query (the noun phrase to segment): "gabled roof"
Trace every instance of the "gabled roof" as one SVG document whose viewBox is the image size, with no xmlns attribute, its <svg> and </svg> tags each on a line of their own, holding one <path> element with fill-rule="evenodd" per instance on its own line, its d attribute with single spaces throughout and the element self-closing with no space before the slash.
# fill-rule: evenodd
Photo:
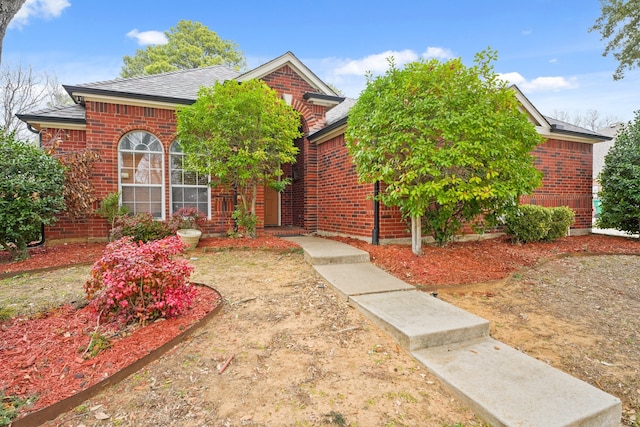
<svg viewBox="0 0 640 427">
<path fill-rule="evenodd" d="M 64 85 L 65 89 L 76 102 L 83 102 L 81 97 L 90 96 L 98 96 L 114 98 L 125 98 L 187 105 L 192 103 L 196 100 L 199 89 L 204 86 L 212 86 L 215 82 L 228 80 L 237 78 L 241 73 L 224 65 L 213 66 L 138 77 L 105 81 L 72 86 Z"/>
<path fill-rule="evenodd" d="M 290 51 L 278 57 L 239 76 L 236 80 L 243 81 L 253 79 L 259 79 L 277 70 L 286 65 L 288 65 L 310 85 L 326 95 L 337 96 L 335 92 L 319 78 Z"/>
</svg>

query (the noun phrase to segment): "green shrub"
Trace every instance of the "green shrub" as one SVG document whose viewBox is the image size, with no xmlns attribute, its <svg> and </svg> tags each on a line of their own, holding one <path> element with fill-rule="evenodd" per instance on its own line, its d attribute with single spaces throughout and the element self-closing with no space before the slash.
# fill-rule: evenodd
<svg viewBox="0 0 640 427">
<path fill-rule="evenodd" d="M 516 242 L 521 242 L 525 243 L 539 241 L 545 238 L 550 228 L 551 220 L 551 214 L 550 210 L 541 206 L 533 205 L 521 205 L 515 210 L 507 215 L 505 222 L 507 233 L 511 235 Z"/>
<path fill-rule="evenodd" d="M 551 241 L 565 236 L 570 226 L 573 222 L 575 218 L 575 214 L 573 210 L 565 206 L 561 207 L 547 208 L 541 206 L 531 205 L 520 205 L 507 216 L 505 222 L 506 232 L 512 236 L 514 241 L 523 243 L 540 241 L 542 240 Z"/>
<path fill-rule="evenodd" d="M 111 232 L 111 240 L 117 240 L 127 236 L 131 237 L 134 242 L 148 242 L 165 238 L 174 234 L 171 228 L 166 222 L 157 220 L 149 213 L 139 213 L 132 216 L 125 215 L 118 217 L 116 221 L 116 225 Z"/>
<path fill-rule="evenodd" d="M 551 218 L 550 227 L 548 232 L 544 239 L 550 241 L 558 239 L 566 236 L 569 228 L 575 219 L 575 212 L 570 208 L 565 206 L 559 207 L 549 208 L 551 212 Z"/>
<path fill-rule="evenodd" d="M 13 134 L 8 134 L 0 127 L 0 246 L 9 252 L 15 261 L 28 258 L 27 244 L 40 239 L 42 225 L 53 225 L 57 219 L 56 214 L 64 210 L 64 169 L 57 160 L 38 147 L 16 140 Z"/>
</svg>

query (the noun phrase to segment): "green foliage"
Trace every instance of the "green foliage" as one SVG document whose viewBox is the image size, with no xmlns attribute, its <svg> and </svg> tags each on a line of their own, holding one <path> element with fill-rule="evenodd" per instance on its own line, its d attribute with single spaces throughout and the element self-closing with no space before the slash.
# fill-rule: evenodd
<svg viewBox="0 0 640 427">
<path fill-rule="evenodd" d="M 121 77 L 125 78 L 188 69 L 217 65 L 225 65 L 239 70 L 246 65 L 243 53 L 239 51 L 236 44 L 231 41 L 221 39 L 218 34 L 199 22 L 194 22 L 186 20 L 180 20 L 177 25 L 165 33 L 168 42 L 163 45 L 151 45 L 143 49 L 138 49 L 133 57 L 127 55 L 123 59 L 124 64 L 121 71 Z"/>
<path fill-rule="evenodd" d="M 117 219 L 129 213 L 129 209 L 125 206 L 120 205 L 120 192 L 109 193 L 100 203 L 100 207 L 95 211 L 97 215 L 106 219 L 110 226 L 110 230 L 114 229 Z"/>
<path fill-rule="evenodd" d="M 541 182 L 541 173 L 535 168 L 531 152 L 542 140 L 519 106 L 515 93 L 494 73 L 492 65 L 497 53 L 489 49 L 476 55 L 474 67 L 465 67 L 459 58 L 442 63 L 434 59 L 411 63 L 401 70 L 392 65 L 384 76 L 368 80 L 367 87 L 350 112 L 346 135 L 347 147 L 353 159 L 361 182 L 372 183 L 378 181 L 385 184 L 378 198 L 388 206 L 399 206 L 404 215 L 414 218 L 424 217 L 427 229 L 442 246 L 459 232 L 463 224 L 483 215 L 489 221 L 503 213 L 520 195 L 532 192 Z"/>
<path fill-rule="evenodd" d="M 549 231 L 551 222 L 551 211 L 541 206 L 533 205 L 521 205 L 507 214 L 505 222 L 507 234 L 510 234 L 516 242 L 528 243 L 543 240 Z"/>
<path fill-rule="evenodd" d="M 170 225 L 163 221 L 156 220 L 150 213 L 139 213 L 130 217 L 129 215 L 119 216 L 116 220 L 115 226 L 111 232 L 111 240 L 117 240 L 126 237 L 131 237 L 134 242 L 148 242 L 165 238 L 175 233 L 175 231 L 171 229 Z"/>
<path fill-rule="evenodd" d="M 97 312 L 102 313 L 108 318 L 113 317 L 122 323 L 139 322 L 144 323 L 160 317 L 170 317 L 177 316 L 190 306 L 195 290 L 190 284 L 189 278 L 193 270 L 187 260 L 174 256 L 184 253 L 186 245 L 174 236 L 146 243 L 136 243 L 129 236 L 108 244 L 102 258 L 95 263 L 91 273 L 91 278 L 84 284 L 87 297 Z"/>
<path fill-rule="evenodd" d="M 185 168 L 212 176 L 212 184 L 237 188 L 243 211 L 255 217 L 258 186 L 268 185 L 281 191 L 291 180 L 281 178 L 283 174 L 281 165 L 295 162 L 298 150 L 294 143 L 295 139 L 301 136 L 299 114 L 289 106 L 279 97 L 277 92 L 256 79 L 243 82 L 229 81 L 207 88 L 202 88 L 195 103 L 178 111 L 177 133 L 185 155 Z M 255 226 L 247 231 L 251 237 L 255 237 Z"/>
<path fill-rule="evenodd" d="M 244 230 L 247 234 L 251 235 L 251 233 L 255 231 L 257 225 L 258 219 L 257 215 L 253 214 L 249 211 L 247 211 L 243 205 L 239 205 L 236 210 L 232 213 L 232 217 L 236 222 L 239 229 Z"/>
<path fill-rule="evenodd" d="M 506 216 L 505 222 L 506 232 L 512 236 L 514 241 L 524 243 L 542 241 L 542 240 L 551 241 L 566 236 L 568 230 L 575 218 L 575 214 L 573 210 L 567 207 L 559 207 L 547 208 L 535 205 L 522 205 L 511 210 Z"/>
<path fill-rule="evenodd" d="M 635 114 L 635 119 L 622 127 L 616 137 L 614 144 L 606 155 L 603 169 L 599 177 L 602 189 L 598 195 L 601 203 L 601 212 L 596 225 L 601 228 L 612 228 L 629 233 L 640 233 L 640 109 Z"/>
<path fill-rule="evenodd" d="M 1 388 L 0 391 L 0 426 L 8 426 L 18 415 L 21 407 L 34 403 L 36 399 L 32 397 L 28 398 L 21 398 L 17 396 L 7 396 Z"/>
<path fill-rule="evenodd" d="M 92 358 L 96 356 L 102 351 L 112 347 L 112 345 L 108 337 L 97 331 L 92 333 L 89 343 L 85 349 L 81 348 L 80 347 L 79 352 L 83 352 L 83 357 L 86 357 L 87 359 Z"/>
<path fill-rule="evenodd" d="M 631 69 L 640 65 L 640 44 L 637 42 L 640 37 L 640 1 L 636 0 L 601 0 L 601 15 L 589 30 L 590 31 L 598 30 L 601 35 L 601 40 L 609 39 L 608 43 L 603 53 L 603 57 L 612 52 L 614 58 L 619 62 L 618 66 L 613 76 L 614 80 L 619 80 L 623 78 L 625 69 Z"/>
<path fill-rule="evenodd" d="M 16 141 L 13 134 L 7 134 L 0 128 L 0 246 L 9 251 L 15 260 L 28 258 L 27 244 L 39 238 L 42 225 L 53 225 L 57 219 L 56 214 L 64 210 L 64 170 L 58 161 L 37 147 L 24 142 Z"/>
<path fill-rule="evenodd" d="M 559 207 L 549 208 L 551 213 L 550 226 L 547 234 L 544 239 L 548 241 L 552 241 L 566 236 L 570 227 L 573 223 L 575 219 L 575 213 L 571 208 L 564 206 Z"/>
</svg>

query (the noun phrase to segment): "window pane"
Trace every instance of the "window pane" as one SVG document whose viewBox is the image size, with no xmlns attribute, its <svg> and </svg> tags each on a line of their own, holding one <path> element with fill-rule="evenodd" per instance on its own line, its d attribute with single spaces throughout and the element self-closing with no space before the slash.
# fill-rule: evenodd
<svg viewBox="0 0 640 427">
<path fill-rule="evenodd" d="M 183 184 L 186 185 L 196 185 L 197 183 L 196 174 L 193 172 L 186 172 L 185 170 L 184 176 L 184 180 Z"/>
</svg>

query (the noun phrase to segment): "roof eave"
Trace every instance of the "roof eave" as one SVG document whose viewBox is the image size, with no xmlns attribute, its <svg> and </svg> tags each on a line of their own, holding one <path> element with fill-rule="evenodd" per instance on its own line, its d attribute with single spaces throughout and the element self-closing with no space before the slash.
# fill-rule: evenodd
<svg viewBox="0 0 640 427">
<path fill-rule="evenodd" d="M 323 143 L 335 137 L 336 136 L 345 132 L 347 124 L 348 116 L 346 116 L 338 120 L 310 135 L 309 138 L 310 142 L 314 143 L 318 145 Z"/>
<path fill-rule="evenodd" d="M 154 95 L 108 90 L 78 86 L 72 86 L 62 85 L 71 96 L 77 104 L 84 104 L 84 97 L 88 95 L 93 95 L 113 98 L 128 99 L 159 103 L 182 105 L 190 105 L 194 103 L 195 99 L 183 98 L 179 98 L 155 95 Z"/>
</svg>

